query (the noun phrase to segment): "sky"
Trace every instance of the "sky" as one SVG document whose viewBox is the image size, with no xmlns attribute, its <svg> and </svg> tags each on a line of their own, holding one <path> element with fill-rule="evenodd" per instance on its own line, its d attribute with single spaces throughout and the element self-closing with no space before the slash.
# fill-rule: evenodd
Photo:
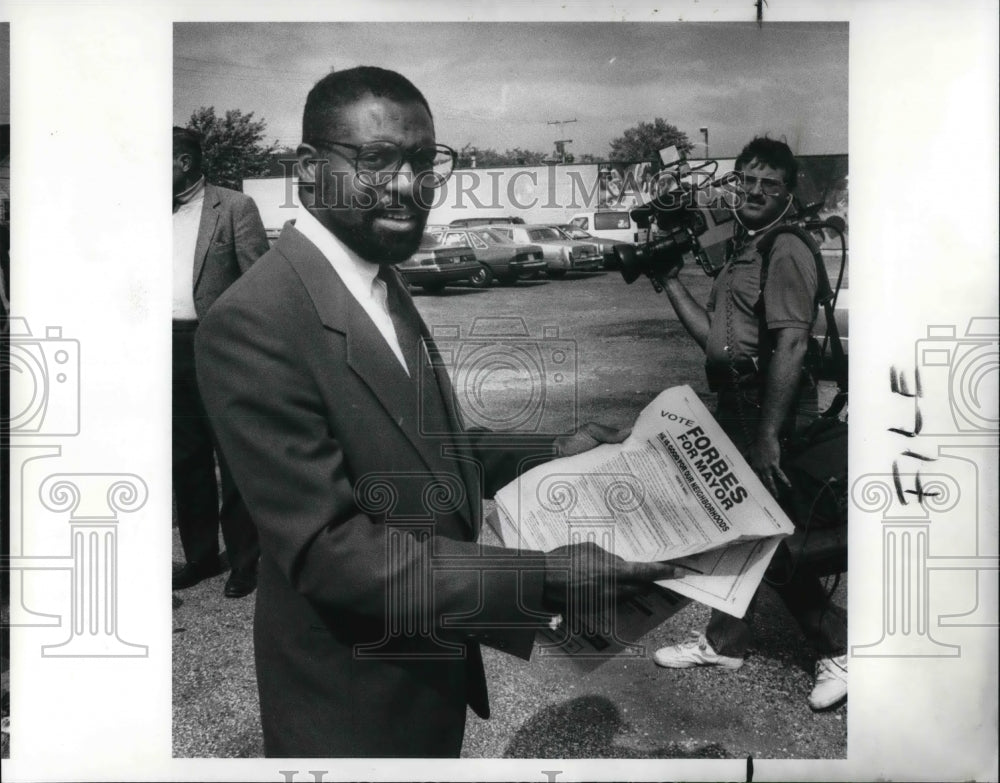
<svg viewBox="0 0 1000 783">
<path fill-rule="evenodd" d="M 704 155 L 702 127 L 707 127 L 711 157 L 733 157 L 751 136 L 763 133 L 786 139 L 796 154 L 847 153 L 848 26 L 843 23 L 692 23 L 448 23 L 339 23 L 281 24 L 179 23 L 174 26 L 174 124 L 184 125 L 199 106 L 214 106 L 218 115 L 234 108 L 267 120 L 267 140 L 294 147 L 300 141 L 301 113 L 309 88 L 332 68 L 340 70 L 359 65 L 377 65 L 402 72 L 424 93 L 434 114 L 438 141 L 459 149 L 468 144 L 481 148 L 552 151 L 555 139 L 572 139 L 568 152 L 606 157 L 611 140 L 639 122 L 661 117 L 681 130 L 696 144 L 691 157 Z"/>
</svg>

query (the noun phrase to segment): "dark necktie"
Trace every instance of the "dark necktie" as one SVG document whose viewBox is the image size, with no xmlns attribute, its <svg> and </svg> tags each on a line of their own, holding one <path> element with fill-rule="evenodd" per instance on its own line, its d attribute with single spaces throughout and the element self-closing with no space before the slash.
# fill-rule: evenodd
<svg viewBox="0 0 1000 783">
<path fill-rule="evenodd" d="M 439 434 L 451 431 L 453 427 L 448 419 L 435 371 L 429 359 L 430 355 L 421 333 L 419 318 L 405 292 L 396 272 L 390 266 L 382 265 L 377 275 L 387 287 L 387 306 L 400 348 L 404 356 L 411 380 L 420 395 L 420 413 L 423 432 Z"/>
<path fill-rule="evenodd" d="M 389 265 L 380 265 L 377 276 L 387 288 L 386 307 L 411 378 L 416 380 L 419 373 L 421 335 L 418 322 L 412 317 L 408 317 L 408 309 L 403 307 L 402 288 L 396 273 Z"/>
<path fill-rule="evenodd" d="M 444 395 L 453 393 L 449 382 L 440 383 L 431 358 L 436 353 L 432 342 L 425 346 L 421 332 L 419 318 L 397 274 L 391 267 L 382 265 L 376 275 L 386 285 L 388 311 L 409 370 L 411 383 L 419 396 L 419 430 L 439 443 L 441 457 L 445 450 L 454 451 L 457 445 L 452 439 L 460 425 L 448 415 Z M 478 494 L 475 476 L 462 461 L 457 461 L 453 457 L 444 457 L 446 469 L 464 474 L 463 480 L 470 494 L 467 501 L 470 505 L 469 512 L 476 519 L 479 500 L 473 496 Z"/>
</svg>

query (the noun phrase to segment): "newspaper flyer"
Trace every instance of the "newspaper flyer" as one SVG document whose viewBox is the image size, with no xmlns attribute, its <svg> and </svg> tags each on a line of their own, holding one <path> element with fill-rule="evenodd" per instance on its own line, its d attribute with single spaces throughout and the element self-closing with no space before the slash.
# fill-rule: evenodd
<svg viewBox="0 0 1000 783">
<path fill-rule="evenodd" d="M 620 444 L 604 444 L 582 454 L 549 462 L 530 470 L 496 494 L 500 533 L 507 547 L 546 551 L 574 542 L 594 540 L 628 561 L 677 561 L 683 574 L 658 584 L 712 607 L 742 618 L 781 538 L 792 533 L 794 526 L 690 387 L 681 385 L 664 391 L 641 412 L 628 439 Z"/>
<path fill-rule="evenodd" d="M 615 605 L 613 611 L 606 616 L 578 618 L 555 629 L 540 631 L 537 636 L 533 659 L 570 669 L 577 674 L 586 675 L 611 659 L 645 658 L 649 654 L 646 645 L 641 642 L 643 637 L 690 603 L 690 599 L 670 590 L 656 587 L 648 593 Z"/>
</svg>

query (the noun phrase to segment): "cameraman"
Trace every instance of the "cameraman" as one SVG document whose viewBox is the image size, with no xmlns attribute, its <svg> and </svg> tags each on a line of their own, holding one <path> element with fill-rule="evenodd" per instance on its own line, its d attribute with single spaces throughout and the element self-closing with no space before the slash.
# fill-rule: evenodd
<svg viewBox="0 0 1000 783">
<path fill-rule="evenodd" d="M 798 164 L 785 142 L 757 137 L 747 145 L 736 159 L 735 168 L 742 186 L 742 197 L 734 211 L 738 226 L 727 248 L 726 262 L 713 285 L 705 308 L 695 301 L 678 276 L 679 264 L 663 278 L 665 290 L 677 316 L 706 354 L 706 370 L 710 386 L 718 395 L 716 418 L 772 494 L 779 496 L 779 486 L 790 484 L 780 466 L 780 438 L 793 429 L 802 391 L 800 387 L 809 336 L 816 316 L 817 274 L 812 252 L 800 238 L 790 233 L 778 234 L 770 248 L 765 286 L 761 292 L 761 240 L 785 221 L 792 209 Z M 827 709 L 845 700 L 847 691 L 846 612 L 831 603 L 818 577 L 800 564 L 787 584 L 775 587 L 820 657 L 816 665 L 816 682 L 807 702 L 814 710 Z M 744 620 L 714 609 L 705 632 L 687 642 L 659 649 L 654 656 L 656 664 L 673 669 L 707 665 L 733 670 L 741 667 L 752 637 L 748 620 L 752 607 Z M 758 302 L 763 305 L 766 329 L 762 329 Z"/>
</svg>

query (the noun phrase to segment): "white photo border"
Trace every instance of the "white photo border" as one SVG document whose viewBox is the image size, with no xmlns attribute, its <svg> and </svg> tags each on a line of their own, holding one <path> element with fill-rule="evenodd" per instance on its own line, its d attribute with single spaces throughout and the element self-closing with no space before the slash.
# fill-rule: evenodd
<svg viewBox="0 0 1000 783">
<path fill-rule="evenodd" d="M 14 2 L 5 4 L 10 26 L 11 84 L 14 315 L 27 319 L 34 337 L 65 341 L 79 379 L 79 395 L 58 397 L 58 407 L 79 409 L 79 429 L 73 433 L 71 410 L 62 429 L 24 444 L 24 462 L 43 470 L 48 496 L 19 497 L 12 475 L 12 520 L 26 520 L 33 553 L 51 553 L 54 581 L 32 577 L 25 586 L 43 606 L 64 606 L 69 592 L 69 532 L 88 523 L 116 539 L 120 657 L 51 654 L 66 632 L 45 622 L 12 633 L 12 755 L 4 765 L 6 780 L 286 780 L 280 770 L 328 770 L 324 779 L 549 780 L 582 780 L 743 779 L 743 760 L 557 761 L 192 760 L 171 758 L 170 540 L 169 433 L 169 247 L 167 161 L 171 118 L 173 22 L 190 21 L 747 21 L 753 18 L 752 2 L 573 2 L 482 4 L 447 2 L 288 3 Z M 852 341 L 851 479 L 888 485 L 900 445 L 888 428 L 899 425 L 907 402 L 890 391 L 889 369 L 912 373 L 932 348 L 945 367 L 940 396 L 927 401 L 923 415 L 943 421 L 964 404 L 953 382 L 958 363 L 981 349 L 995 380 L 997 296 L 997 11 L 991 2 L 767 1 L 764 21 L 847 21 L 850 27 L 851 329 L 874 339 Z M 977 448 L 971 484 L 953 479 L 952 503 L 892 519 L 869 488 L 852 516 L 850 612 L 852 662 L 848 759 L 841 761 L 755 760 L 757 780 L 997 779 L 997 653 L 996 426 L 933 432 L 939 449 Z M 928 586 L 926 626 L 888 646 L 885 554 L 905 533 L 926 548 L 899 555 Z M 943 622 L 965 607 L 982 610 L 983 623 Z M 975 546 L 949 550 L 941 536 L 967 537 L 974 522 Z M 996 380 L 980 392 L 996 407 Z M 933 655 L 935 645 L 958 654 Z"/>
</svg>

